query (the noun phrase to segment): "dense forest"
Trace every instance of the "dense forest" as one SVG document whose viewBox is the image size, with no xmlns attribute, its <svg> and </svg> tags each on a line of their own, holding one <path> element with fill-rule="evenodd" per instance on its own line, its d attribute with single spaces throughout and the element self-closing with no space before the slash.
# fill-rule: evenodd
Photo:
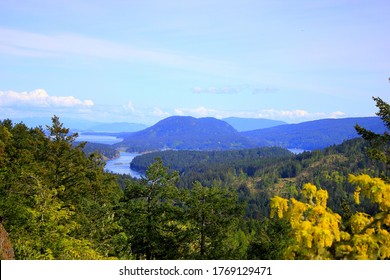
<svg viewBox="0 0 390 280">
<path fill-rule="evenodd" d="M 22 123 L 15 124 L 10 120 L 0 121 L 0 258 L 34 259 L 306 259 L 390 259 L 390 134 L 390 105 L 379 98 L 374 98 L 379 110 L 378 115 L 388 130 L 384 134 L 378 134 L 358 125 L 354 128 L 361 137 L 323 149 L 295 155 L 284 149 L 275 147 L 217 152 L 171 151 L 145 155 L 134 161 L 134 165 L 146 172 L 142 180 L 104 172 L 105 161 L 102 153 L 92 152 L 96 147 L 89 147 L 84 143 L 76 143 L 77 134 L 72 134 L 55 115 L 46 130 L 40 127 L 29 128 Z"/>
<path fill-rule="evenodd" d="M 236 170 L 245 169 L 248 173 L 251 166 L 253 170 L 257 166 L 264 166 L 264 161 L 270 162 L 274 159 L 284 159 L 292 157 L 292 153 L 285 149 L 277 147 L 265 147 L 261 148 L 238 150 L 216 151 L 198 151 L 178 150 L 180 151 L 169 150 L 157 152 L 146 153 L 140 156 L 135 157 L 131 164 L 131 168 L 137 171 L 144 173 L 155 159 L 156 158 L 162 158 L 163 162 L 171 168 L 176 170 L 182 173 L 186 173 L 195 169 L 200 170 L 205 168 L 209 169 L 214 166 L 223 167 L 226 169 L 233 168 Z"/>
<path fill-rule="evenodd" d="M 88 156 L 94 153 L 94 152 L 98 152 L 101 156 L 102 155 L 105 160 L 113 159 L 119 156 L 119 151 L 112 146 L 112 145 L 97 143 L 88 142 L 84 143 L 75 141 L 73 145 L 75 147 L 76 147 L 82 144 L 84 153 Z"/>
<path fill-rule="evenodd" d="M 156 158 L 161 158 L 164 164 L 175 170 L 179 171 L 180 176 L 179 187 L 190 189 L 195 181 L 199 181 L 204 185 L 211 185 L 217 182 L 221 184 L 228 182 L 230 187 L 237 189 L 241 199 L 246 201 L 248 209 L 247 214 L 252 217 L 269 215 L 270 211 L 269 204 L 271 197 L 278 193 L 283 193 L 288 196 L 296 195 L 305 183 L 310 182 L 321 188 L 326 189 L 332 198 L 329 202 L 330 209 L 342 214 L 342 207 L 348 202 L 354 209 L 363 207 L 365 211 L 372 210 L 369 205 L 364 203 L 358 206 L 353 205 L 354 186 L 348 182 L 348 174 L 358 174 L 363 172 L 374 177 L 379 177 L 388 172 L 384 163 L 372 161 L 366 154 L 369 144 L 361 138 L 355 139 L 346 141 L 340 145 L 335 145 L 322 150 L 317 150 L 294 155 L 284 148 L 270 147 L 234 151 L 219 151 L 215 152 L 199 151 L 166 151 L 149 153 L 136 157 L 131 164 L 133 169 L 144 172 Z"/>
</svg>

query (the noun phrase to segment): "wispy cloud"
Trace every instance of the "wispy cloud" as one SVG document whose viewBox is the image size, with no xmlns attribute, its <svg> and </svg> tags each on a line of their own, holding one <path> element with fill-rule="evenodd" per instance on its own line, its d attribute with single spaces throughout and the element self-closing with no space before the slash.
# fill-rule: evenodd
<svg viewBox="0 0 390 280">
<path fill-rule="evenodd" d="M 190 115 L 196 117 L 207 117 L 224 118 L 231 117 L 254 118 L 266 118 L 270 119 L 281 120 L 294 123 L 297 122 L 306 121 L 324 118 L 337 118 L 344 117 L 346 114 L 340 111 L 328 113 L 320 112 L 309 112 L 305 110 L 285 110 L 267 109 L 256 111 L 230 111 L 208 108 L 201 106 L 202 107 L 190 108 L 177 108 L 174 110 L 174 114 L 183 116 L 186 115 Z"/>
<path fill-rule="evenodd" d="M 58 56 L 77 55 L 116 59 L 130 58 L 136 58 L 154 61 L 178 60 L 178 58 L 166 53 L 139 49 L 105 40 L 89 37 L 71 33 L 66 33 L 51 35 L 23 31 L 11 29 L 0 28 L 0 52 L 16 55 L 37 56 Z"/>
<path fill-rule="evenodd" d="M 216 72 L 219 69 L 228 67 L 229 62 L 181 54 L 168 50 L 162 50 L 157 46 L 149 49 L 97 38 L 82 35 L 73 33 L 44 34 L 4 28 L 0 28 L 0 54 L 28 57 L 67 57 L 72 56 L 93 57 L 107 59 L 148 62 L 149 63 L 155 63 L 167 66 L 182 68 L 189 68 L 193 70 L 208 70 Z"/>
<path fill-rule="evenodd" d="M 254 94 L 261 94 L 274 93 L 278 91 L 279 89 L 275 87 L 264 86 L 260 86 L 245 84 L 246 85 L 224 86 L 219 87 L 215 86 L 210 86 L 206 87 L 200 86 L 195 86 L 192 88 L 192 92 L 196 94 L 235 94 L 242 93 L 246 92 Z"/>
<path fill-rule="evenodd" d="M 155 107 L 151 113 L 151 116 L 161 118 L 165 118 L 170 116 L 171 115 L 170 113 L 159 108 Z"/>
<path fill-rule="evenodd" d="M 94 104 L 92 100 L 81 100 L 72 96 L 50 96 L 44 89 L 38 89 L 30 92 L 0 91 L 0 107 L 30 107 L 46 108 L 53 107 L 57 108 L 82 107 L 92 107 Z"/>
<path fill-rule="evenodd" d="M 206 87 L 195 86 L 192 90 L 193 93 L 202 94 L 202 93 L 215 94 L 235 94 L 241 91 L 241 88 L 237 87 L 223 86 L 225 87 Z"/>
<path fill-rule="evenodd" d="M 191 115 L 189 116 L 200 117 L 212 117 L 221 118 L 224 116 L 220 114 L 224 112 L 220 111 L 214 109 L 203 107 L 198 107 L 194 108 L 178 108 L 174 109 L 174 113 L 175 115 L 184 116 Z"/>
<path fill-rule="evenodd" d="M 197 107 L 177 108 L 171 110 L 164 108 L 155 107 L 149 108 L 137 107 L 130 101 L 123 105 L 119 106 L 96 104 L 91 100 L 81 100 L 73 96 L 52 96 L 42 89 L 38 89 L 30 92 L 0 91 L 0 107 L 3 117 L 42 116 L 50 117 L 54 114 L 61 116 L 107 122 L 120 121 L 141 122 L 150 124 L 172 115 L 202 117 L 214 117 L 220 119 L 230 117 L 253 118 L 264 118 L 287 121 L 287 122 L 294 123 L 324 118 L 338 118 L 347 116 L 341 110 L 329 113 L 319 112 L 310 112 L 302 109 L 290 110 L 266 109 L 255 111 L 240 111 L 224 110 L 201 106 Z"/>
<path fill-rule="evenodd" d="M 137 111 L 136 110 L 132 102 L 133 101 L 128 101 L 128 103 L 127 104 L 122 106 L 125 111 L 133 113 Z"/>
<path fill-rule="evenodd" d="M 252 93 L 255 94 L 263 94 L 274 93 L 278 91 L 280 89 L 273 87 L 263 87 L 265 88 L 255 87 L 257 88 L 253 88 Z"/>
</svg>

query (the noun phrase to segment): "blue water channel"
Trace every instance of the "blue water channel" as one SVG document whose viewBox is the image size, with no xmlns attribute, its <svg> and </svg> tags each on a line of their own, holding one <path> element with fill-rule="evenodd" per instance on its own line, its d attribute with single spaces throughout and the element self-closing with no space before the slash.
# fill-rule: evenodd
<svg viewBox="0 0 390 280">
<path fill-rule="evenodd" d="M 142 174 L 134 170 L 130 169 L 130 164 L 133 159 L 140 154 L 134 153 L 128 153 L 120 150 L 120 156 L 114 159 L 106 161 L 105 171 L 112 172 L 118 174 L 124 174 L 129 175 L 135 178 L 141 178 Z M 83 134 L 81 133 L 77 139 L 79 141 L 84 141 L 94 143 L 98 143 L 111 145 L 117 143 L 121 142 L 123 139 L 112 136 L 102 135 L 95 135 Z"/>
<path fill-rule="evenodd" d="M 106 161 L 106 163 L 105 170 L 118 174 L 124 174 L 129 175 L 135 178 L 141 178 L 142 174 L 130 168 L 130 164 L 134 157 L 138 156 L 139 154 L 120 151 L 120 155 L 118 158 L 111 160 Z"/>
</svg>

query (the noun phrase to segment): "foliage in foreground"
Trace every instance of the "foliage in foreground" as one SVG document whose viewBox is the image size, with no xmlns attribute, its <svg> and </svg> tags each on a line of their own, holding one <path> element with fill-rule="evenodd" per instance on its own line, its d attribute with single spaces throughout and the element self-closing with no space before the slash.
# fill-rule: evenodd
<svg viewBox="0 0 390 280">
<path fill-rule="evenodd" d="M 347 221 L 342 221 L 341 216 L 327 208 L 328 193 L 309 183 L 305 185 L 302 191 L 303 202 L 293 198 L 289 200 L 276 196 L 271 200 L 271 218 L 276 217 L 287 219 L 291 227 L 291 233 L 293 237 L 293 242 L 284 253 L 284 258 L 289 259 L 386 259 L 390 257 L 390 185 L 379 178 L 373 178 L 364 174 L 358 176 L 350 175 L 349 181 L 356 185 L 355 200 L 358 204 L 361 195 L 366 197 L 379 206 L 379 211 L 373 216 L 363 212 L 357 212 Z"/>
<path fill-rule="evenodd" d="M 84 144 L 73 147 L 73 143 L 76 138 L 77 134 L 70 134 L 68 129 L 64 128 L 57 117 L 53 117 L 53 124 L 45 131 L 40 127 L 32 129 L 27 128 L 23 123 L 14 125 L 8 119 L 0 123 L 0 215 L 2 223 L 9 233 L 17 259 L 96 259 L 109 258 L 113 256 L 112 248 L 117 234 L 120 228 L 113 218 L 114 207 L 120 198 L 120 191 L 113 176 L 104 172 L 104 163 L 99 155 L 93 154 L 87 158 L 82 149 Z"/>
<path fill-rule="evenodd" d="M 277 214 L 278 218 L 283 218 L 289 221 L 293 238 L 292 243 L 285 252 L 285 258 L 290 259 L 390 259 L 390 187 L 388 173 L 389 166 L 390 136 L 387 131 L 380 135 L 356 125 L 356 130 L 371 145 L 367 152 L 371 158 L 385 164 L 386 168 L 381 178 L 373 178 L 366 174 L 356 175 L 350 174 L 347 180 L 355 186 L 354 199 L 356 204 L 360 204 L 361 197 L 364 197 L 377 206 L 377 211 L 371 215 L 364 212 L 356 212 L 346 221 L 342 221 L 341 216 L 331 211 L 327 206 L 328 192 L 308 183 L 304 185 L 302 192 L 303 201 L 299 201 L 294 198 L 288 200 L 276 195 L 271 201 L 271 218 Z M 379 109 L 378 114 L 387 128 L 390 129 L 390 105 L 379 98 L 374 98 Z"/>
<path fill-rule="evenodd" d="M 76 134 L 71 134 L 54 116 L 52 125 L 45 130 L 39 127 L 30 129 L 23 124 L 13 124 L 8 120 L 0 122 L 0 220 L 1 238 L 7 242 L 2 248 L 17 259 L 278 259 L 288 258 L 301 259 L 390 259 L 390 212 L 388 151 L 389 143 L 388 134 L 376 135 L 367 130 L 361 130 L 363 138 L 367 141 L 372 161 L 368 161 L 360 141 L 354 141 L 328 149 L 272 161 L 270 165 L 260 163 L 254 168 L 225 171 L 226 165 L 216 166 L 198 174 L 185 172 L 180 176 L 157 159 L 150 165 L 143 180 L 135 180 L 104 172 L 104 161 L 98 153 L 85 154 L 84 143 L 75 144 Z M 390 111 L 387 104 L 378 99 L 381 117 L 389 128 Z M 186 187 L 180 187 L 181 176 L 186 176 Z M 273 218 L 265 217 L 270 205 Z M 250 167 L 250 161 L 239 164 Z"/>
</svg>

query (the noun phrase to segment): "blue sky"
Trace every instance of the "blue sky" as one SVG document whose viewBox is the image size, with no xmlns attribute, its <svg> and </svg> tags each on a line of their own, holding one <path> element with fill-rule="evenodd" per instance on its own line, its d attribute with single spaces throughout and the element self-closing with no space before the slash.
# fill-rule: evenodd
<svg viewBox="0 0 390 280">
<path fill-rule="evenodd" d="M 388 102 L 390 98 L 390 35 L 390 1 L 367 0 L 281 1 L 242 0 L 238 1 L 202 0 L 99 1 L 93 0 L 48 0 L 14 1 L 0 0 L 0 116 L 11 118 L 56 115 L 105 122 L 125 121 L 152 124 L 161 119 L 173 115 L 209 116 L 221 118 L 230 116 L 268 118 L 294 123 L 321 118 L 371 116 L 377 111 L 371 96 L 378 96 Z"/>
</svg>

